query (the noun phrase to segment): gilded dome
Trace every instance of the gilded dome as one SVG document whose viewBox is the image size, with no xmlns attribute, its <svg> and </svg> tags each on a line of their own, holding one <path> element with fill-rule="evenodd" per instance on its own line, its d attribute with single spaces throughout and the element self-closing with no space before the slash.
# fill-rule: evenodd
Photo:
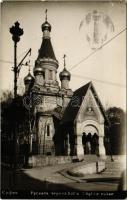
<svg viewBox="0 0 127 200">
<path fill-rule="evenodd" d="M 70 80 L 71 76 L 70 72 L 66 70 L 68 69 L 64 68 L 62 72 L 61 71 L 59 75 L 60 79 L 61 80 L 66 79 Z"/>
<path fill-rule="evenodd" d="M 42 25 L 42 31 L 46 30 L 51 31 L 51 26 L 46 20 Z"/>
<path fill-rule="evenodd" d="M 24 82 L 25 84 L 29 83 L 33 83 L 34 82 L 34 78 L 31 74 L 30 71 L 27 76 L 24 78 Z"/>
<path fill-rule="evenodd" d="M 41 74 L 39 75 L 43 74 L 43 70 L 42 67 L 38 66 L 37 65 L 34 69 L 33 74 L 34 72 L 34 76 L 38 74 L 38 75 Z"/>
</svg>

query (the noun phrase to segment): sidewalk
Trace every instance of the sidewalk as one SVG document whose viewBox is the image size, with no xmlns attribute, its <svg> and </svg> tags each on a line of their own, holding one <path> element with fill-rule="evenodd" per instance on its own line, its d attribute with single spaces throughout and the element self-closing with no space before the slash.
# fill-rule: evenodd
<svg viewBox="0 0 127 200">
<path fill-rule="evenodd" d="M 70 169 L 75 166 L 79 166 L 85 164 L 85 162 L 72 163 L 56 165 L 54 166 L 48 166 L 40 168 L 35 168 L 20 170 L 16 172 L 15 177 L 13 177 L 12 172 L 8 170 L 2 170 L 2 187 L 6 189 L 8 188 L 21 189 L 28 189 L 53 190 L 70 190 L 91 191 L 113 191 L 117 190 L 117 189 L 121 175 L 122 169 L 120 162 L 108 162 L 110 161 L 106 162 L 106 168 L 108 169 L 101 174 L 96 174 L 86 175 L 83 177 L 74 177 L 67 174 L 67 170 Z"/>
</svg>

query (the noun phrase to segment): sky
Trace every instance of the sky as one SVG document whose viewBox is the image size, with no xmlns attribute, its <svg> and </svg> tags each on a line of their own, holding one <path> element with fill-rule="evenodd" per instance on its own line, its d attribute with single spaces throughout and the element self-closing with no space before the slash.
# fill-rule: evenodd
<svg viewBox="0 0 127 200">
<path fill-rule="evenodd" d="M 0 61 L 1 83 L 1 90 L 13 90 L 13 77 L 14 75 L 12 70 L 14 57 L 14 46 L 9 29 L 18 19 L 21 28 L 23 28 L 24 32 L 23 36 L 21 36 L 17 49 L 18 59 L 18 64 L 30 47 L 33 50 L 30 58 L 31 62 L 31 73 L 32 73 L 35 61 L 37 57 L 39 48 L 40 48 L 42 40 L 42 35 L 41 26 L 45 19 L 45 10 L 48 9 L 48 22 L 52 25 L 51 35 L 51 39 L 56 57 L 59 62 L 58 75 L 58 81 L 59 79 L 59 73 L 63 68 L 63 55 L 66 54 L 66 67 L 71 73 L 70 87 L 73 91 L 90 81 L 92 81 L 100 98 L 104 107 L 105 108 L 113 106 L 120 107 L 125 110 L 126 108 L 126 41 L 126 32 L 124 31 L 120 34 L 121 31 L 126 28 L 126 7 L 125 3 L 115 2 L 73 2 L 29 2 L 10 2 L 3 2 L 1 5 L 1 40 L 2 48 Z M 93 13 L 94 9 L 103 16 L 108 16 L 113 24 L 114 30 L 106 29 L 104 31 L 104 24 L 99 25 L 99 37 L 103 37 L 107 30 L 108 32 L 107 37 L 103 44 L 108 42 L 104 47 L 97 49 L 92 49 L 87 37 L 86 34 L 90 35 L 90 42 L 92 42 L 94 31 L 92 20 L 89 27 L 84 21 L 85 17 L 90 13 Z M 28 66 L 22 66 L 18 80 L 18 92 L 19 94 L 24 86 L 23 79 L 28 73 Z M 96 50 L 90 57 L 87 56 Z M 28 56 L 25 61 L 29 61 L 29 56 Z M 79 62 L 85 58 L 84 62 Z M 6 62 L 10 60 L 10 64 Z M 115 38 L 112 41 L 111 38 Z M 115 37 L 118 33 L 119 35 Z M 81 22 L 82 24 L 80 29 Z"/>
</svg>

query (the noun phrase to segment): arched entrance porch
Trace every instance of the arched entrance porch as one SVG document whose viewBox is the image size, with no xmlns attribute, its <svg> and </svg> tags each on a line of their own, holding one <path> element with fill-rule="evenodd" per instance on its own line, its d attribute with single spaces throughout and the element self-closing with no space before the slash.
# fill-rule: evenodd
<svg viewBox="0 0 127 200">
<path fill-rule="evenodd" d="M 97 128 L 93 125 L 89 124 L 89 125 L 84 126 L 82 134 L 82 143 L 84 152 L 84 156 L 86 154 L 97 154 L 98 156 L 99 152 L 99 136 Z"/>
</svg>

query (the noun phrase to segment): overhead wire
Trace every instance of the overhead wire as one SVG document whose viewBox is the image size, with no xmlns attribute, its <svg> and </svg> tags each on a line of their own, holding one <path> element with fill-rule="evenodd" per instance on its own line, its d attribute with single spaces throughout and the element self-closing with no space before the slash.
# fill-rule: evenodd
<svg viewBox="0 0 127 200">
<path fill-rule="evenodd" d="M 96 50 L 92 52 L 83 59 L 76 64 L 74 65 L 69 69 L 68 70 L 70 71 L 75 68 L 90 57 L 98 51 L 100 50 L 109 43 L 125 31 L 127 28 L 124 29 L 118 33 L 113 37 L 106 42 L 102 45 L 101 46 L 101 47 L 96 49 Z M 106 84 L 108 84 L 120 87 L 126 87 L 126 86 L 121 84 L 105 81 L 100 80 L 93 78 L 84 76 L 72 74 L 73 76 L 83 79 L 85 79 L 83 78 L 91 80 L 92 79 L 93 81 L 100 82 Z M 11 61 L 1 60 L 0 61 L 1 62 L 12 64 L 13 64 L 15 63 Z M 28 51 L 26 51 L 22 53 L 22 55 L 26 52 Z M 25 65 L 27 64 L 23 64 L 21 65 Z"/>
<path fill-rule="evenodd" d="M 113 37 L 106 42 L 102 45 L 100 46 L 102 47 L 98 48 L 92 52 L 80 61 L 76 64 L 74 65 L 69 69 L 68 70 L 70 71 L 75 68 L 80 64 L 86 60 L 98 51 L 100 50 L 109 43 L 121 34 L 127 29 L 127 27 L 125 28 L 121 31 L 118 33 Z"/>
<path fill-rule="evenodd" d="M 100 80 L 93 78 L 80 75 L 72 74 L 73 76 L 81 79 L 86 79 L 91 80 L 96 82 L 100 82 L 104 84 L 107 84 L 119 87 L 124 87 L 124 88 L 127 86 L 122 84 L 111 82 Z"/>
</svg>

